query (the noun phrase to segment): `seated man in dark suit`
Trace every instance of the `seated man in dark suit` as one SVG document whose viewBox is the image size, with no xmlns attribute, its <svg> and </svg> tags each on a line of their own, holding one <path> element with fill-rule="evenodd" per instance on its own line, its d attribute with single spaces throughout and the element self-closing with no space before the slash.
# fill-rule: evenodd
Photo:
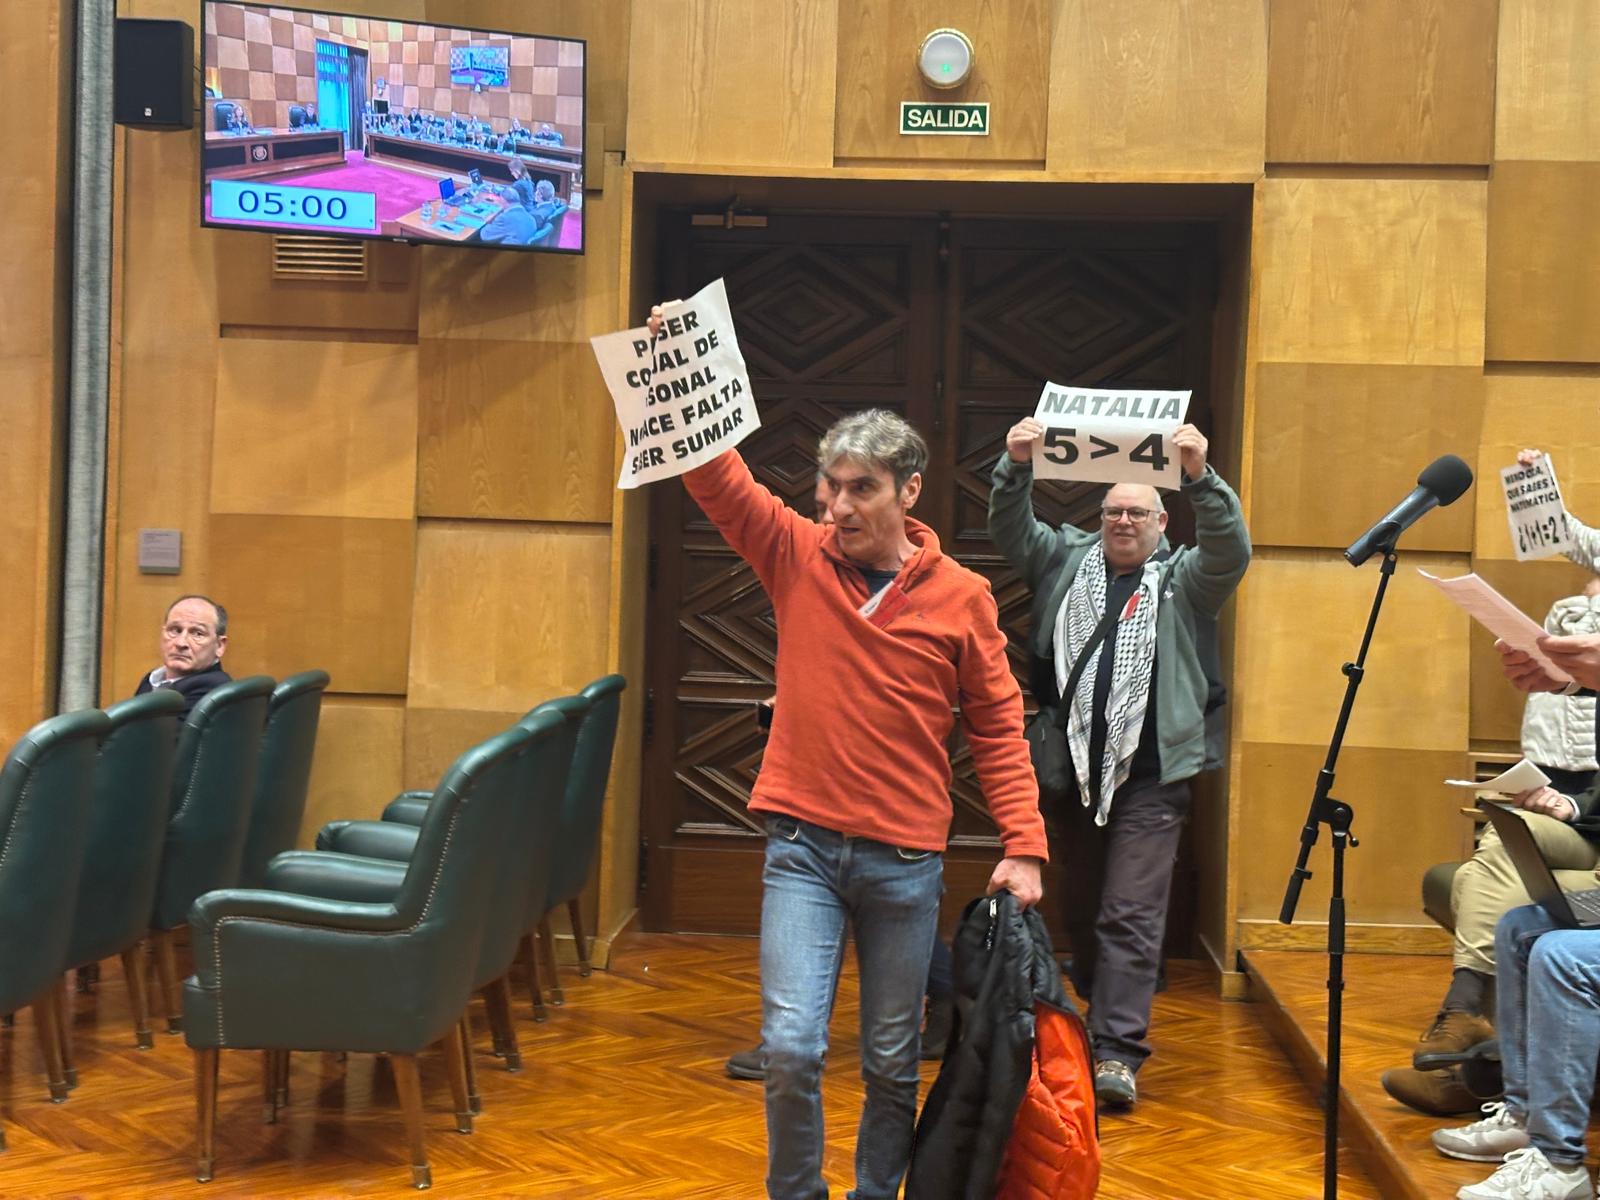
<svg viewBox="0 0 1600 1200">
<path fill-rule="evenodd" d="M 542 123 L 532 137 L 534 141 L 559 146 L 564 144 L 564 135 L 549 123 Z"/>
<path fill-rule="evenodd" d="M 141 695 L 161 687 L 173 688 L 185 699 L 185 719 L 203 696 L 231 679 L 220 664 L 227 644 L 227 612 L 221 605 L 205 596 L 186 595 L 173 602 L 167 612 L 161 635 L 161 664 L 140 681 L 135 694 Z"/>
</svg>

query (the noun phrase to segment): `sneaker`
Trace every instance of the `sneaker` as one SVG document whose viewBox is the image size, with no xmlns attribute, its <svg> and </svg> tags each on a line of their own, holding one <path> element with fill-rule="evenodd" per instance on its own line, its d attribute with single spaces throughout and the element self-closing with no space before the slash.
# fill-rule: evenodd
<svg viewBox="0 0 1600 1200">
<path fill-rule="evenodd" d="M 1450 1116 L 1478 1111 L 1483 1101 L 1471 1093 L 1460 1080 L 1458 1067 L 1442 1070 L 1420 1071 L 1410 1068 L 1399 1068 L 1385 1072 L 1381 1078 L 1382 1087 L 1391 1097 L 1416 1110 L 1435 1116 Z"/>
<path fill-rule="evenodd" d="M 735 1079 L 753 1081 L 764 1081 L 766 1077 L 766 1070 L 764 1058 L 764 1047 L 758 1044 L 754 1048 L 734 1054 L 726 1062 L 725 1069 L 728 1076 Z"/>
<path fill-rule="evenodd" d="M 1436 1016 L 1432 1024 L 1420 1037 L 1413 1054 L 1413 1066 L 1419 1070 L 1437 1069 L 1458 1063 L 1472 1047 L 1496 1036 L 1494 1026 L 1483 1016 L 1456 1010 L 1442 1010 Z"/>
<path fill-rule="evenodd" d="M 1465 1126 L 1435 1131 L 1431 1138 L 1433 1145 L 1442 1155 L 1462 1160 L 1480 1162 L 1499 1162 L 1509 1153 L 1526 1147 L 1529 1143 L 1525 1119 L 1512 1113 L 1502 1101 L 1482 1105 L 1486 1117 Z"/>
<path fill-rule="evenodd" d="M 1478 1184 L 1464 1186 L 1456 1194 L 1458 1200 L 1591 1200 L 1591 1183 L 1586 1169 L 1581 1163 L 1566 1167 L 1553 1166 L 1537 1147 L 1530 1146 L 1507 1154 L 1504 1163 L 1492 1176 Z"/>
<path fill-rule="evenodd" d="M 1111 1111 L 1122 1111 L 1131 1108 L 1137 1100 L 1137 1088 L 1133 1071 L 1125 1064 L 1117 1060 L 1107 1059 L 1097 1063 L 1095 1070 L 1095 1091 L 1097 1102 L 1105 1109 Z"/>
</svg>

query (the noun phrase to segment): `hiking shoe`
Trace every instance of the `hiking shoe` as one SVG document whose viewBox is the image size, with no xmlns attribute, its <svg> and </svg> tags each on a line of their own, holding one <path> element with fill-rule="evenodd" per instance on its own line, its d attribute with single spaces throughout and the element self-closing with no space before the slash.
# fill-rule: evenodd
<svg viewBox="0 0 1600 1200">
<path fill-rule="evenodd" d="M 1106 1059 L 1097 1063 L 1095 1070 L 1095 1094 L 1098 1103 L 1107 1111 L 1122 1111 L 1131 1108 L 1137 1100 L 1137 1089 L 1133 1071 L 1125 1064 L 1117 1060 Z"/>
<path fill-rule="evenodd" d="M 1383 1088 L 1391 1097 L 1414 1109 L 1434 1116 L 1452 1116 L 1477 1111 L 1482 1102 L 1461 1083 L 1458 1068 L 1424 1071 L 1400 1067 L 1386 1072 L 1380 1077 Z"/>
<path fill-rule="evenodd" d="M 1445 1156 L 1474 1162 L 1498 1162 L 1511 1152 L 1530 1145 L 1525 1119 L 1512 1113 L 1502 1101 L 1483 1104 L 1484 1118 L 1464 1126 L 1435 1131 L 1430 1138 L 1436 1149 Z"/>
<path fill-rule="evenodd" d="M 1538 1148 L 1530 1146 L 1507 1154 L 1504 1164 L 1489 1178 L 1477 1184 L 1464 1186 L 1456 1194 L 1458 1200 L 1591 1200 L 1591 1183 L 1586 1169 L 1581 1163 L 1566 1167 L 1552 1165 Z"/>
<path fill-rule="evenodd" d="M 1453 1065 L 1461 1060 L 1472 1047 L 1496 1036 L 1494 1026 L 1483 1016 L 1456 1010 L 1443 1010 L 1437 1014 L 1429 1028 L 1421 1035 L 1413 1054 L 1412 1065 L 1419 1070 L 1431 1070 Z"/>
<path fill-rule="evenodd" d="M 734 1054 L 726 1061 L 725 1070 L 729 1077 L 740 1080 L 757 1081 L 764 1081 L 766 1077 L 766 1070 L 764 1058 L 764 1046 L 758 1044 L 754 1048 Z"/>
</svg>

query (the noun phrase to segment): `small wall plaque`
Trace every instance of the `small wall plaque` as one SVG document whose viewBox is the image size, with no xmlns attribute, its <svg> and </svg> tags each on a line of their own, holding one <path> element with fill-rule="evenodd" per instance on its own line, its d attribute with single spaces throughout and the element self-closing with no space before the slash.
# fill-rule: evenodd
<svg viewBox="0 0 1600 1200">
<path fill-rule="evenodd" d="M 178 574 L 181 568 L 181 531 L 176 529 L 142 529 L 138 533 L 138 564 L 141 574 Z"/>
</svg>

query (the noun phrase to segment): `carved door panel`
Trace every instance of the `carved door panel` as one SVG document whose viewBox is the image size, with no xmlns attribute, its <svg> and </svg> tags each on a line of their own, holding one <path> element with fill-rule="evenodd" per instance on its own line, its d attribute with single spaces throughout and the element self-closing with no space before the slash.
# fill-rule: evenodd
<svg viewBox="0 0 1600 1200">
<path fill-rule="evenodd" d="M 764 425 L 740 446 L 757 478 L 796 509 L 810 516 L 816 440 L 832 420 L 853 409 L 880 405 L 902 412 L 928 437 L 932 459 L 916 514 L 936 530 L 946 551 L 991 580 L 1012 643 L 1013 665 L 1024 685 L 1029 596 L 989 543 L 985 527 L 989 472 L 1011 423 L 1032 410 L 1041 382 L 1203 388 L 1210 336 L 1208 238 L 1191 227 L 1091 227 L 1080 224 L 773 215 L 766 229 L 701 229 L 680 218 L 663 226 L 663 276 L 670 294 L 685 295 L 723 275 Z M 752 932 L 758 927 L 762 842 L 759 823 L 745 810 L 763 748 L 754 708 L 772 693 L 777 638 L 764 590 L 675 481 L 653 487 L 645 801 L 645 922 L 653 930 Z M 981 889 L 999 846 L 958 729 L 952 740 L 955 816 L 946 867 L 951 906 Z M 1094 520 L 1098 491 L 1091 486 L 1048 484 L 1037 489 L 1037 511 L 1049 522 Z M 1206 429 L 1209 399 L 1197 389 L 1192 417 Z M 1188 514 L 1174 512 L 1173 531 L 1181 538 Z"/>
</svg>

